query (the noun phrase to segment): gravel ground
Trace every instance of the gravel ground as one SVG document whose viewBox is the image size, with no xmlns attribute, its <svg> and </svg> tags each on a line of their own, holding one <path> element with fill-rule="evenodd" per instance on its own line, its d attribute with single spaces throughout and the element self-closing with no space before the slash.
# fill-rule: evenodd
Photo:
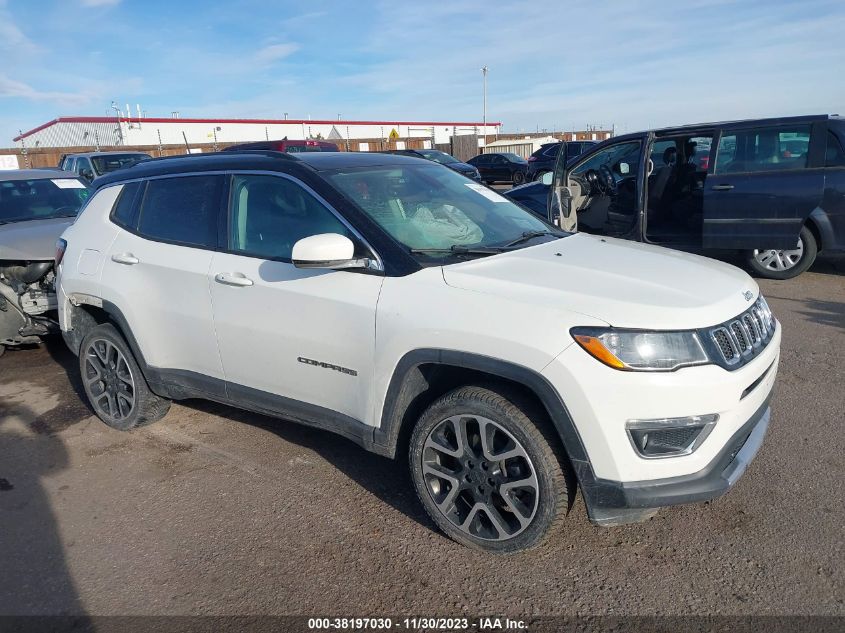
<svg viewBox="0 0 845 633">
<path fill-rule="evenodd" d="M 38 348 L 8 352 L 0 361 L 0 614 L 309 614 L 313 615 L 612 614 L 823 614 L 845 616 L 845 553 L 843 549 L 845 449 L 842 412 L 845 401 L 845 265 L 823 262 L 796 281 L 760 283 L 784 329 L 783 350 L 770 433 L 758 457 L 731 493 L 710 503 L 665 509 L 645 524 L 608 529 L 591 526 L 579 496 L 563 528 L 542 549 L 499 558 L 461 548 L 438 533 L 417 504 L 402 465 L 364 452 L 340 437 L 218 405 L 195 401 L 176 404 L 163 422 L 138 432 L 119 433 L 98 422 L 81 398 L 75 359 L 58 339 Z"/>
</svg>

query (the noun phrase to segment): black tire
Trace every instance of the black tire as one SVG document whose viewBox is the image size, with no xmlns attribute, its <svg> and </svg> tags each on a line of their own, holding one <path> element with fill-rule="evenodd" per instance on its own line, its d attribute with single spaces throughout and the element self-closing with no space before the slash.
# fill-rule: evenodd
<svg viewBox="0 0 845 633">
<path fill-rule="evenodd" d="M 544 410 L 519 394 L 506 389 L 465 386 L 444 395 L 429 406 L 416 423 L 409 445 L 409 468 L 417 494 L 427 513 L 444 533 L 457 542 L 475 549 L 496 553 L 507 553 L 525 550 L 539 545 L 564 518 L 569 505 L 571 479 L 561 447 Z M 498 456 L 522 451 L 521 455 L 490 462 L 481 449 L 480 436 L 493 428 L 488 444 L 492 448 L 499 442 Z M 463 444 L 455 440 L 455 453 L 461 453 L 461 446 L 472 448 L 460 458 L 445 456 L 446 447 L 450 441 L 448 430 L 463 426 Z M 513 485 L 513 481 L 525 482 L 533 476 L 536 486 L 532 493 Z M 496 527 L 493 520 L 494 515 L 499 526 L 509 528 L 504 531 Z M 448 480 L 440 477 L 439 473 L 448 473 Z M 519 513 L 516 503 L 526 511 Z M 485 494 L 487 501 L 479 501 Z"/>
<path fill-rule="evenodd" d="M 512 183 L 515 187 L 524 183 L 526 178 L 526 173 L 519 171 L 515 171 L 512 176 Z"/>
<path fill-rule="evenodd" d="M 757 251 L 747 251 L 746 260 L 748 265 L 754 273 L 761 277 L 771 279 L 784 280 L 794 278 L 809 269 L 815 261 L 818 251 L 818 247 L 816 239 L 812 232 L 807 226 L 803 226 L 799 234 L 799 240 L 796 249 L 769 250 L 761 249 Z M 784 261 L 790 261 L 786 254 L 800 251 L 799 258 L 785 268 L 780 268 Z"/>
<path fill-rule="evenodd" d="M 165 416 L 169 410 L 171 402 L 152 393 L 129 347 L 120 333 L 113 325 L 108 323 L 97 326 L 90 330 L 82 340 L 79 351 L 79 365 L 84 389 L 90 404 L 97 415 L 107 425 L 118 430 L 125 431 L 156 422 Z"/>
</svg>

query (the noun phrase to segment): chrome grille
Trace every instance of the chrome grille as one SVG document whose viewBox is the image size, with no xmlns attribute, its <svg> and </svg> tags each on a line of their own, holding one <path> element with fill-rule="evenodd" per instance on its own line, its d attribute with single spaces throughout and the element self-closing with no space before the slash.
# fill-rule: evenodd
<svg viewBox="0 0 845 633">
<path fill-rule="evenodd" d="M 742 360 L 748 360 L 763 350 L 771 339 L 775 329 L 775 321 L 764 299 L 760 297 L 751 308 L 736 317 L 709 330 L 710 337 L 721 355 L 724 363 L 730 366 L 736 365 Z"/>
</svg>

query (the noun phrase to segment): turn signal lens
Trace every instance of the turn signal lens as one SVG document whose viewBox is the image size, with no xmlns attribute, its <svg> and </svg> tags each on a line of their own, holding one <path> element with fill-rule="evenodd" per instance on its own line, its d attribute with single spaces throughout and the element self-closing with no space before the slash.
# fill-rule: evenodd
<svg viewBox="0 0 845 633">
<path fill-rule="evenodd" d="M 595 358 L 609 366 L 618 369 L 627 369 L 624 363 L 611 353 L 602 343 L 598 338 L 592 336 L 582 335 L 575 335 L 574 337 L 581 347 Z"/>
</svg>

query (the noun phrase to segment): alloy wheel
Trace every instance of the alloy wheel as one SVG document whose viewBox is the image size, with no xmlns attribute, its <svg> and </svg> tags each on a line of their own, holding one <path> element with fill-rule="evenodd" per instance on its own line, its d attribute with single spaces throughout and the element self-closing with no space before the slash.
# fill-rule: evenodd
<svg viewBox="0 0 845 633">
<path fill-rule="evenodd" d="M 106 339 L 93 339 L 85 351 L 83 370 L 83 379 L 92 404 L 97 412 L 115 420 L 123 420 L 131 415 L 135 407 L 135 392 L 134 377 L 125 356 L 112 342 Z"/>
<path fill-rule="evenodd" d="M 804 250 L 803 240 L 799 237 L 796 248 L 783 250 L 771 249 L 764 250 L 756 249 L 753 252 L 753 256 L 760 265 L 767 269 L 775 271 L 783 271 L 788 270 L 796 266 L 803 256 Z"/>
<path fill-rule="evenodd" d="M 539 501 L 539 485 L 534 466 L 525 449 L 509 431 L 489 418 L 468 414 L 449 417 L 437 424 L 427 436 L 422 453 L 422 471 L 428 493 L 442 515 L 460 530 L 476 538 L 494 541 L 509 540 L 525 530 L 531 523 L 536 513 Z"/>
</svg>

